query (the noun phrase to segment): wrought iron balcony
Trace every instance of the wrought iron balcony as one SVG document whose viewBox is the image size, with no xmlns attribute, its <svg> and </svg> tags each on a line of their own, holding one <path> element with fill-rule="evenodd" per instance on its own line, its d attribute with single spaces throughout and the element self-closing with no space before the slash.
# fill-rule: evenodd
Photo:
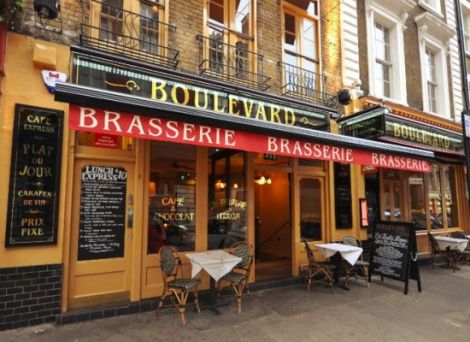
<svg viewBox="0 0 470 342">
<path fill-rule="evenodd" d="M 297 98 L 305 101 L 309 101 L 319 105 L 330 107 L 335 107 L 337 103 L 337 97 L 324 91 L 327 83 L 327 77 L 311 71 L 282 62 L 279 62 L 280 72 L 283 77 L 282 81 L 281 90 L 282 94 Z"/>
<path fill-rule="evenodd" d="M 258 89 L 265 90 L 270 87 L 270 78 L 263 75 L 263 56 L 248 50 L 248 41 L 240 40 L 234 45 L 227 44 L 223 40 L 223 34 L 212 37 L 207 37 L 199 35 L 195 38 L 199 41 L 199 74 L 205 75 Z"/>
<path fill-rule="evenodd" d="M 174 68 L 178 65 L 179 51 L 168 46 L 167 42 L 175 42 L 176 27 L 159 21 L 152 17 L 130 12 L 118 7 L 114 7 L 107 3 L 95 0 L 90 0 L 90 6 L 96 5 L 100 6 L 101 10 L 98 21 L 100 22 L 90 24 L 84 19 L 81 25 L 81 32 L 80 41 L 81 45 L 94 48 L 137 59 L 152 63 L 161 64 Z M 89 14 L 85 13 L 84 18 L 92 18 L 93 14 L 90 10 Z"/>
</svg>

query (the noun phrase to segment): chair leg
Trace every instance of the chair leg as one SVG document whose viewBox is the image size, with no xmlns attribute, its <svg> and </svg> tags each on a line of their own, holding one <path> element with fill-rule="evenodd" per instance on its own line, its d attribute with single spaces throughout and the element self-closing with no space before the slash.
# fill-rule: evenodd
<svg viewBox="0 0 470 342">
<path fill-rule="evenodd" d="M 235 294 L 236 292 L 237 302 L 237 313 L 240 314 L 241 312 L 242 290 L 243 292 L 243 282 L 241 282 L 234 286 Z"/>
<path fill-rule="evenodd" d="M 167 296 L 168 294 L 167 289 L 164 289 L 164 292 L 160 300 L 158 305 L 157 306 L 155 314 L 157 316 L 159 312 L 159 310 L 163 307 L 164 301 L 164 300 Z"/>
<path fill-rule="evenodd" d="M 187 323 L 185 315 L 186 308 L 185 307 L 187 299 L 189 292 L 184 292 L 186 291 L 181 290 L 180 294 L 176 297 L 178 297 L 178 308 L 182 322 L 182 323 L 184 327 Z"/>
<path fill-rule="evenodd" d="M 197 286 L 194 290 L 195 301 L 194 302 L 198 313 L 200 314 L 200 309 L 198 299 L 198 289 Z"/>
</svg>

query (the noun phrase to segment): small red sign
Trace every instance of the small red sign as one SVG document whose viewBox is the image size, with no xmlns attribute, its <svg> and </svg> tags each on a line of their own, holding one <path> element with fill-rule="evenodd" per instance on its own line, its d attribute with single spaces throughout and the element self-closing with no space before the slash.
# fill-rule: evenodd
<svg viewBox="0 0 470 342">
<path fill-rule="evenodd" d="M 361 227 L 364 228 L 369 226 L 368 215 L 368 204 L 366 199 L 359 199 L 360 203 L 360 211 Z"/>
<path fill-rule="evenodd" d="M 111 148 L 118 148 L 118 136 L 105 134 L 95 133 L 94 142 L 94 147 Z"/>
</svg>

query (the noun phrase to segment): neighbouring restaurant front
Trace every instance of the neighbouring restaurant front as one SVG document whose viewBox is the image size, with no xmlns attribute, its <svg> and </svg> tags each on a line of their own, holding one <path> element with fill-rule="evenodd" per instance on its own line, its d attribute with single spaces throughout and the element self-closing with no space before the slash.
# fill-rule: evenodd
<svg viewBox="0 0 470 342">
<path fill-rule="evenodd" d="M 72 82 L 57 85 L 56 100 L 70 103 L 68 125 L 74 132 L 74 151 L 70 177 L 73 182 L 69 205 L 71 214 L 67 301 L 67 309 L 120 300 L 137 300 L 161 295 L 162 289 L 158 249 L 170 243 L 182 251 L 198 251 L 230 247 L 235 241 L 248 240 L 254 248 L 256 262 L 252 281 L 295 276 L 306 262 L 301 240 L 320 241 L 336 240 L 347 233 L 366 238 L 367 229 L 359 224 L 359 202 L 361 189 L 353 184 L 360 181 L 360 166 L 382 167 L 425 174 L 431 171 L 429 160 L 434 153 L 379 143 L 372 149 L 366 140 L 328 133 L 331 110 L 246 89 L 181 73 L 132 67 L 76 51 L 72 56 Z"/>
<path fill-rule="evenodd" d="M 442 119 L 402 106 L 391 103 L 383 104 L 373 98 L 363 98 L 360 105 L 364 110 L 338 120 L 341 133 L 348 136 L 359 137 L 376 141 L 384 141 L 400 146 L 408 146 L 435 152 L 435 156 L 430 165 L 430 172 L 426 173 L 400 170 L 380 169 L 367 167 L 363 168 L 366 196 L 371 213 L 378 219 L 388 221 L 402 221 L 415 223 L 417 232 L 418 251 L 423 254 L 429 251 L 428 233 L 435 234 L 448 234 L 454 231 L 468 231 L 469 214 L 467 185 L 465 179 L 464 156 L 464 144 L 461 126 L 457 123 Z"/>
</svg>

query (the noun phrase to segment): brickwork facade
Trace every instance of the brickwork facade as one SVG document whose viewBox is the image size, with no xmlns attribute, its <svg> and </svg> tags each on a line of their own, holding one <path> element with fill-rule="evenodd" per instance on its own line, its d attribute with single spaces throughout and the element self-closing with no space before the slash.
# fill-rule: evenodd
<svg viewBox="0 0 470 342">
<path fill-rule="evenodd" d="M 29 35 L 36 38 L 67 45 L 80 45 L 81 23 L 88 22 L 90 15 L 90 1 L 84 1 L 62 0 L 60 15 L 58 19 L 50 21 L 39 21 L 33 10 L 33 0 L 26 0 L 23 13 L 12 22 L 11 29 L 19 33 Z M 279 65 L 283 57 L 282 34 L 282 0 L 265 0 L 256 2 L 256 30 L 254 37 L 256 44 L 255 52 L 263 55 L 263 74 L 270 78 L 270 87 L 267 92 L 280 94 L 282 83 L 282 71 Z M 204 1 L 198 0 L 170 0 L 168 4 L 169 24 L 176 27 L 176 34 L 172 40 L 168 41 L 168 47 L 177 49 L 179 53 L 178 69 L 197 74 L 199 65 L 201 51 L 196 36 L 204 34 Z M 325 91 L 332 94 L 341 88 L 341 65 L 340 8 L 337 1 L 331 0 L 322 0 L 320 4 L 320 28 L 321 73 L 327 77 L 326 87 Z"/>
<path fill-rule="evenodd" d="M 54 321 L 56 315 L 60 313 L 61 301 L 62 275 L 62 265 L 57 264 L 53 265 L 45 265 L 25 267 L 4 268 L 0 270 L 0 330 L 4 330 L 8 329 Z"/>
</svg>

